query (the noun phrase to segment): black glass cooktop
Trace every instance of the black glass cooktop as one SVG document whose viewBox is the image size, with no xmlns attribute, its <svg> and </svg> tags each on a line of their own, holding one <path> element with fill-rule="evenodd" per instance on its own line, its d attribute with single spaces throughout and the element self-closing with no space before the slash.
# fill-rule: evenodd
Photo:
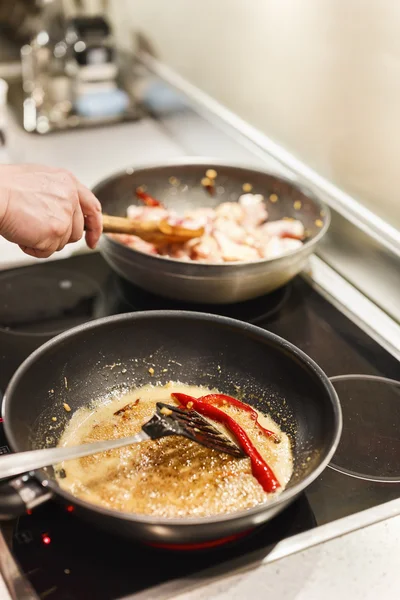
<svg viewBox="0 0 400 600">
<path fill-rule="evenodd" d="M 387 501 L 400 496 L 400 387 L 377 380 L 343 377 L 334 382 L 343 408 L 344 428 L 341 442 L 332 463 L 299 500 L 271 522 L 241 539 L 219 548 L 204 550 L 195 554 L 157 550 L 114 537 L 78 519 L 70 509 L 49 503 L 4 530 L 14 556 L 39 597 L 55 600 L 118 599 L 185 575 L 249 554 L 263 556 L 281 539 Z M 61 331 L 92 319 L 135 310 L 184 309 L 217 313 L 253 323 L 276 333 L 297 345 L 319 363 L 329 376 L 356 374 L 400 379 L 399 362 L 322 297 L 301 276 L 277 292 L 256 300 L 230 306 L 185 305 L 151 295 L 127 283 L 114 274 L 98 254 L 89 254 L 60 261 L 8 271 L 0 275 L 0 390 L 4 391 L 15 369 L 35 348 Z M 0 426 L 0 454 L 8 451 L 6 440 Z"/>
</svg>

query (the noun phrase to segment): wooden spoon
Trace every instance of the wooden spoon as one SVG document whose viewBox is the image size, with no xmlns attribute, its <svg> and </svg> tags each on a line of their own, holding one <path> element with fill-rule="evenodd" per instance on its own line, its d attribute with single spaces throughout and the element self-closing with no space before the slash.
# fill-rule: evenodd
<svg viewBox="0 0 400 600">
<path fill-rule="evenodd" d="M 191 239 L 201 237 L 204 233 L 204 228 L 192 229 L 170 225 L 166 220 L 158 221 L 137 221 L 123 217 L 110 216 L 103 214 L 103 233 L 109 233 L 135 235 L 146 241 L 156 244 L 185 243 Z"/>
</svg>

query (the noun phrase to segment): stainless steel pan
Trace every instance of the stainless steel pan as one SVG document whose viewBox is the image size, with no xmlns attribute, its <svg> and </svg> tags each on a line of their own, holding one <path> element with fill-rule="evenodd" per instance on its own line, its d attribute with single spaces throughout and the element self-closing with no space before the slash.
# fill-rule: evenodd
<svg viewBox="0 0 400 600">
<path fill-rule="evenodd" d="M 134 193 L 137 186 L 146 185 L 149 193 L 167 205 L 178 210 L 194 206 L 206 206 L 213 207 L 224 201 L 236 201 L 243 192 L 243 184 L 251 183 L 253 193 L 262 193 L 266 199 L 270 220 L 291 217 L 302 220 L 308 235 L 307 240 L 303 247 L 280 258 L 255 262 L 224 264 L 209 264 L 189 263 L 145 254 L 127 247 L 104 235 L 99 249 L 111 267 L 124 278 L 150 292 L 174 299 L 197 303 L 220 304 L 240 302 L 268 293 L 284 285 L 304 268 L 308 258 L 329 227 L 330 213 L 326 205 L 309 191 L 281 177 L 257 170 L 220 163 L 214 160 L 201 158 L 186 158 L 180 160 L 142 168 L 132 168 L 108 178 L 94 187 L 94 192 L 101 202 L 105 213 L 125 217 L 128 205 L 139 203 Z M 210 196 L 201 184 L 201 180 L 210 167 L 218 172 L 215 196 Z"/>
</svg>

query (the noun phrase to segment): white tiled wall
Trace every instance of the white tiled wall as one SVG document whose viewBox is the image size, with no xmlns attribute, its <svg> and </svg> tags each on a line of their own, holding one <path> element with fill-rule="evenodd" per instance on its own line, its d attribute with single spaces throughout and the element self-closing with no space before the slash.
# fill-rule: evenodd
<svg viewBox="0 0 400 600">
<path fill-rule="evenodd" d="M 385 218 L 400 227 L 400 0 L 249 0 L 109 0 L 120 43 L 131 46 L 131 31 L 135 30 L 145 34 L 161 58 L 194 83 L 220 101 Z"/>
</svg>

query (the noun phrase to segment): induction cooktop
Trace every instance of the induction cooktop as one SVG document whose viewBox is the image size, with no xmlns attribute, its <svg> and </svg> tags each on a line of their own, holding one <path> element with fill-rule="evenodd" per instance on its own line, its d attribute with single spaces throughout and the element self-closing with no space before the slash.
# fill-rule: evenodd
<svg viewBox="0 0 400 600">
<path fill-rule="evenodd" d="M 63 507 L 51 502 L 1 529 L 14 559 L 38 597 L 53 600 L 115 600 L 218 564 L 223 568 L 233 558 L 268 554 L 279 541 L 298 533 L 400 497 L 400 387 L 384 380 L 399 378 L 399 362 L 325 299 L 301 275 L 273 294 L 250 301 L 228 306 L 192 305 L 171 301 L 145 292 L 116 276 L 98 253 L 91 253 L 53 262 L 6 271 L 0 275 L 0 391 L 4 391 L 14 371 L 33 350 L 58 333 L 90 320 L 110 315 L 141 310 L 180 309 L 217 313 L 252 323 L 286 338 L 307 353 L 332 377 L 342 403 L 344 426 L 341 441 L 331 464 L 298 500 L 272 521 L 240 538 L 220 546 L 193 552 L 166 551 L 149 547 L 105 533 L 75 516 L 73 507 Z M 0 423 L 0 455 L 9 452 L 7 441 Z"/>
</svg>

